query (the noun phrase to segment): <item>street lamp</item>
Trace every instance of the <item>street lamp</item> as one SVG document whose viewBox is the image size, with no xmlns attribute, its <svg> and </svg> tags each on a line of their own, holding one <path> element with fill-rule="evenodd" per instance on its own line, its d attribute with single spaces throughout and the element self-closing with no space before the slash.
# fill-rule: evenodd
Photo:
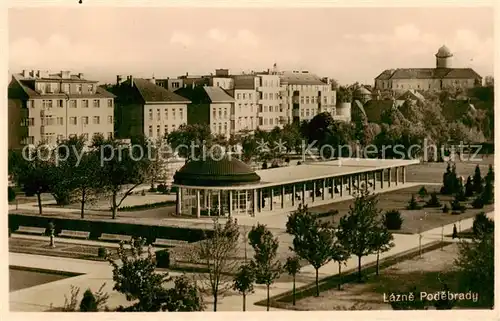
<svg viewBox="0 0 500 321">
<path fill-rule="evenodd" d="M 422 255 L 422 228 L 420 224 L 418 233 L 419 235 L 419 256 L 421 259 Z M 422 218 L 420 218 L 420 221 L 422 221 Z"/>
</svg>

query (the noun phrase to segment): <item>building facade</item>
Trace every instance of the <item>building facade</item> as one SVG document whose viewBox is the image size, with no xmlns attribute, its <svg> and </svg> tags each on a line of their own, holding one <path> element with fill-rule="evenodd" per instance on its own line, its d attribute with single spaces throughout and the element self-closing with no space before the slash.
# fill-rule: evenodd
<svg viewBox="0 0 500 321">
<path fill-rule="evenodd" d="M 114 86 L 111 90 L 116 96 L 116 133 L 118 138 L 129 138 L 143 135 L 154 140 L 164 138 L 168 133 L 177 129 L 182 125 L 187 123 L 188 113 L 187 106 L 191 101 L 170 91 L 160 86 L 156 85 L 155 79 L 134 78 L 133 76 L 128 76 L 126 80 Z"/>
<path fill-rule="evenodd" d="M 436 59 L 436 68 L 410 68 L 392 69 L 384 70 L 380 75 L 375 78 L 375 89 L 382 90 L 390 90 L 405 91 L 409 89 L 422 90 L 434 90 L 438 91 L 442 90 L 462 88 L 463 89 L 471 88 L 482 85 L 482 77 L 470 68 L 453 68 L 452 65 L 453 54 L 446 46 L 442 46 L 435 55 Z"/>
<path fill-rule="evenodd" d="M 96 81 L 86 79 L 82 73 L 72 74 L 68 71 L 62 71 L 58 73 L 50 73 L 46 71 L 32 70 L 25 70 L 19 74 L 14 74 L 8 88 L 8 116 L 9 148 L 19 148 L 28 144 L 37 144 L 43 142 L 54 146 L 58 141 L 75 136 L 84 136 L 90 141 L 95 134 L 101 134 L 106 137 L 114 137 L 114 95 L 98 86 Z"/>
</svg>

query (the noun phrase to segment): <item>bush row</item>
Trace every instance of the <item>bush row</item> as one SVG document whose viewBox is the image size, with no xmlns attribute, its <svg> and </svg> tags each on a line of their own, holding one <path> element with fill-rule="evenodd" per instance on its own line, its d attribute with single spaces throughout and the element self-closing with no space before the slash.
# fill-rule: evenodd
<svg viewBox="0 0 500 321">
<path fill-rule="evenodd" d="M 157 226 L 141 224 L 136 224 L 120 222 L 99 221 L 64 218 L 58 218 L 42 217 L 34 215 L 22 214 L 9 214 L 8 220 L 9 230 L 16 231 L 20 226 L 41 227 L 46 229 L 51 221 L 55 226 L 55 234 L 58 235 L 63 230 L 90 231 L 90 239 L 98 239 L 102 233 L 113 233 L 145 238 L 151 243 L 157 238 L 161 238 L 191 242 L 196 242 L 205 238 L 205 236 L 210 237 L 213 232 L 209 230 L 205 230 L 192 228 L 165 226 Z"/>
<path fill-rule="evenodd" d="M 168 205 L 175 205 L 175 201 L 165 201 L 161 202 L 151 203 L 138 205 L 130 206 L 124 206 L 119 208 L 118 211 L 123 211 L 121 212 L 128 211 L 134 211 L 146 209 L 150 209 L 167 206 Z"/>
</svg>

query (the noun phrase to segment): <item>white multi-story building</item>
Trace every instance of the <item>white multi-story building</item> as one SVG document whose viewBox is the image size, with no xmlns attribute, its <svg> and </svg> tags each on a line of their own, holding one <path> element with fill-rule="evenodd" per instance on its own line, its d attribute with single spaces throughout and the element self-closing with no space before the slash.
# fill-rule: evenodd
<svg viewBox="0 0 500 321">
<path fill-rule="evenodd" d="M 97 81 L 86 79 L 82 73 L 72 75 L 69 70 L 54 74 L 45 71 L 31 71 L 25 70 L 19 74 L 14 74 L 8 88 L 9 148 L 18 148 L 28 144 L 37 144 L 41 142 L 53 145 L 59 140 L 82 135 L 90 141 L 95 134 L 101 134 L 105 137 L 114 137 L 114 100 L 115 96 L 97 85 Z"/>
</svg>

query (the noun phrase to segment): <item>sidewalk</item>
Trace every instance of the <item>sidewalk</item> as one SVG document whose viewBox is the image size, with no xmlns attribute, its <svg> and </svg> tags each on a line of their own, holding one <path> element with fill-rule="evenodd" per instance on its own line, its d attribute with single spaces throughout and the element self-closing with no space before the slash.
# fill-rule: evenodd
<svg viewBox="0 0 500 321">
<path fill-rule="evenodd" d="M 104 290 L 110 294 L 109 307 L 127 303 L 124 296 L 112 290 L 113 285 L 111 267 L 107 262 L 92 262 L 81 260 L 33 255 L 13 253 L 9 253 L 9 264 L 13 265 L 39 268 L 53 270 L 61 270 L 86 274 L 49 283 L 17 291 L 10 293 L 10 311 L 44 311 L 50 308 L 51 304 L 56 307 L 64 304 L 64 294 L 69 295 L 71 285 L 81 287 L 82 293 L 87 287 L 97 291 L 102 284 L 106 283 Z M 419 235 L 411 235 L 394 234 L 394 241 L 396 245 L 387 252 L 380 255 L 381 259 L 405 252 L 419 247 Z M 218 306 L 218 311 L 241 311 L 242 305 L 242 296 L 236 293 L 232 293 L 220 299 Z M 255 285 L 255 293 L 247 295 L 247 311 L 265 311 L 266 307 L 254 305 L 256 302 L 266 299 L 267 294 L 265 286 Z M 441 227 L 422 233 L 421 245 L 424 246 L 441 239 Z M 270 287 L 270 295 L 274 296 L 292 289 L 292 282 L 277 282 Z M 331 262 L 319 269 L 319 277 L 322 278 L 338 274 L 338 263 Z M 315 278 L 315 269 L 310 265 L 302 268 L 300 278 Z M 357 268 L 357 257 L 351 257 L 343 268 L 344 271 Z M 473 218 L 469 218 L 461 222 L 461 229 L 465 230 L 472 226 Z M 362 265 L 376 261 L 376 255 L 371 255 L 363 258 Z M 444 235 L 451 234 L 453 229 L 453 223 L 443 227 Z M 207 304 L 206 311 L 210 311 L 214 309 L 210 303 L 211 297 L 206 297 Z M 177 272 L 168 272 L 172 276 L 181 275 Z M 489 218 L 494 218 L 494 212 L 487 214 Z M 295 285 L 299 287 L 307 284 L 299 282 Z M 75 243 L 84 241 L 71 240 Z"/>
</svg>

